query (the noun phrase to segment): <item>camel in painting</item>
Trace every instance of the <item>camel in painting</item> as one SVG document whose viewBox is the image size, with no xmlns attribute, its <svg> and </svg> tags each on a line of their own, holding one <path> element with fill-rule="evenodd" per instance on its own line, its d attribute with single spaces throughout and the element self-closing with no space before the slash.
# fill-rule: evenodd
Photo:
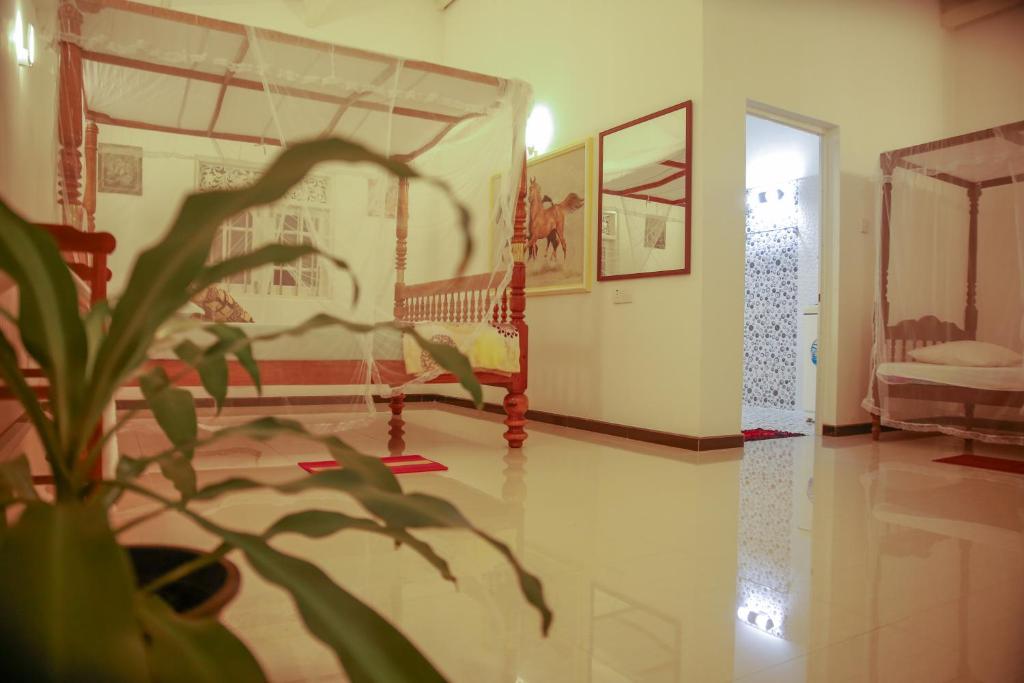
<svg viewBox="0 0 1024 683">
<path fill-rule="evenodd" d="M 530 232 L 527 251 L 530 259 L 536 257 L 538 249 L 537 242 L 541 240 L 547 240 L 549 249 L 554 246 L 554 254 L 556 258 L 559 244 L 563 251 L 563 258 L 567 257 L 565 234 L 565 216 L 582 208 L 584 202 L 576 193 L 571 192 L 560 202 L 556 204 L 548 196 L 543 195 L 539 184 L 535 178 L 530 178 L 528 193 L 530 207 L 529 216 L 530 220 L 529 224 Z"/>
</svg>

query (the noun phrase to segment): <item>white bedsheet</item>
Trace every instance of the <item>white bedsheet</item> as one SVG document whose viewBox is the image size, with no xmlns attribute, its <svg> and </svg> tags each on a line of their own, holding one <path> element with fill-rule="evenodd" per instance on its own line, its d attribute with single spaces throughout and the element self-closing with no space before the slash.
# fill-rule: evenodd
<svg viewBox="0 0 1024 683">
<path fill-rule="evenodd" d="M 1001 391 L 1024 391 L 1024 367 L 1019 366 L 998 368 L 953 366 L 913 362 L 882 363 L 876 372 L 882 381 L 889 384 L 905 384 L 909 383 L 942 385 Z"/>
<path fill-rule="evenodd" d="M 315 329 L 300 336 L 285 336 L 272 340 L 253 343 L 254 356 L 258 360 L 368 360 L 372 348 L 372 358 L 376 360 L 401 360 L 403 356 L 401 334 L 396 330 L 380 330 L 372 335 L 361 335 L 335 327 Z M 237 323 L 232 325 L 244 330 L 249 337 L 269 334 L 285 330 L 288 326 L 254 323 Z M 182 336 L 202 346 L 206 346 L 215 341 L 215 337 L 197 328 Z M 152 354 L 158 358 L 176 358 L 171 348 Z"/>
</svg>

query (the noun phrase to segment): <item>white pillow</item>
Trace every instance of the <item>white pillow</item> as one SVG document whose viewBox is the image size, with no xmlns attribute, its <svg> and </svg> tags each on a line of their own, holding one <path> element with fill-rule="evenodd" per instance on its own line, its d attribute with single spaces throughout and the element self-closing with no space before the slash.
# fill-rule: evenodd
<svg viewBox="0 0 1024 683">
<path fill-rule="evenodd" d="M 1022 355 L 1012 350 L 992 343 L 973 341 L 955 341 L 912 350 L 908 354 L 914 361 L 931 364 L 970 367 L 1009 367 L 1022 365 Z"/>
</svg>

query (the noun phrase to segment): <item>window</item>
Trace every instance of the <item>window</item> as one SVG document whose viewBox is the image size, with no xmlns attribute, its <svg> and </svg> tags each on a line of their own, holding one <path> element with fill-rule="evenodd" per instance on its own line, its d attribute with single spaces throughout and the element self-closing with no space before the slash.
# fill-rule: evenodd
<svg viewBox="0 0 1024 683">
<path fill-rule="evenodd" d="M 254 225 L 252 212 L 245 212 L 228 219 L 218 230 L 214 239 L 211 251 L 211 261 L 219 261 L 241 255 L 252 250 L 254 237 Z M 252 281 L 252 271 L 246 271 L 228 276 L 221 283 L 231 285 L 241 285 L 247 289 Z"/>
<path fill-rule="evenodd" d="M 330 213 L 327 207 L 327 178 L 323 176 L 309 176 L 291 190 L 279 205 L 250 210 L 232 217 L 219 228 L 211 246 L 210 261 L 214 262 L 244 254 L 258 246 L 272 242 L 314 245 L 325 251 L 330 251 Z M 318 256 L 310 255 L 283 266 L 272 266 L 233 275 L 221 280 L 221 285 L 231 293 L 253 295 L 326 297 L 330 294 L 328 273 Z M 254 168 L 200 160 L 198 164 L 198 185 L 200 190 L 218 190 L 242 187 L 255 181 L 260 173 Z"/>
<path fill-rule="evenodd" d="M 313 209 L 297 206 L 288 206 L 277 212 L 274 217 L 277 224 L 277 241 L 283 244 L 325 245 L 329 213 L 323 209 Z M 287 265 L 274 268 L 273 282 L 274 288 L 283 293 L 290 290 L 295 293 L 313 296 L 326 296 L 326 274 L 317 255 L 307 255 Z"/>
</svg>

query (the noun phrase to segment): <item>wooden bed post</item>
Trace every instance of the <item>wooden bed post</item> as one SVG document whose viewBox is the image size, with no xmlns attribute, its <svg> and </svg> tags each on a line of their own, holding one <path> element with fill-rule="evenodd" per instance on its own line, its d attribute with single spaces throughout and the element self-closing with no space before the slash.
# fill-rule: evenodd
<svg viewBox="0 0 1024 683">
<path fill-rule="evenodd" d="M 402 416 L 404 405 L 405 396 L 401 393 L 395 393 L 390 397 L 389 404 L 392 416 L 389 421 L 389 440 L 387 444 L 390 455 L 402 455 L 407 447 L 404 438 L 404 420 Z"/>
<path fill-rule="evenodd" d="M 880 314 L 882 318 L 881 323 L 884 331 L 888 332 L 889 314 L 888 285 L 888 273 L 890 249 L 890 228 L 892 193 L 893 188 L 892 177 L 895 167 L 895 159 L 889 154 L 881 154 L 881 169 L 883 174 L 880 246 Z M 881 415 L 872 413 L 871 422 L 871 432 L 873 440 L 879 440 L 881 433 Z M 873 382 L 873 396 L 876 408 L 881 411 L 877 376 Z M 883 341 L 882 352 L 884 353 L 885 345 Z"/>
<path fill-rule="evenodd" d="M 978 310 L 976 301 L 977 277 L 978 223 L 979 200 L 981 195 L 981 187 L 978 183 L 966 189 L 969 201 L 969 225 L 967 275 L 966 300 L 964 320 L 964 328 L 971 340 L 975 340 L 977 335 Z"/>
<path fill-rule="evenodd" d="M 83 204 L 85 211 L 85 229 L 90 232 L 95 232 L 95 213 L 97 205 L 97 160 L 98 138 L 98 125 L 93 121 L 89 121 L 86 127 L 85 136 L 85 192 Z"/>
<path fill-rule="evenodd" d="M 408 249 L 407 245 L 409 212 L 408 203 L 409 182 L 407 178 L 400 178 L 398 182 L 398 193 L 396 213 L 396 239 L 395 256 L 396 278 L 394 294 L 394 315 L 396 321 L 403 321 L 406 316 L 405 296 L 404 292 L 405 284 L 405 273 Z"/>
<path fill-rule="evenodd" d="M 977 263 L 978 241 L 978 224 L 979 202 L 982 190 L 980 184 L 975 183 L 966 190 L 969 202 L 969 225 L 966 299 L 964 319 L 964 328 L 969 339 L 976 340 L 977 336 L 978 311 L 977 304 Z M 964 406 L 965 429 L 972 430 L 975 411 L 975 404 L 967 402 Z M 974 443 L 972 439 L 965 439 L 965 453 L 974 453 Z"/>
<path fill-rule="evenodd" d="M 64 205 L 65 220 L 78 227 L 82 224 L 80 187 L 81 161 L 79 149 L 82 143 L 83 94 L 82 53 L 80 46 L 71 42 L 60 41 L 58 133 L 59 145 L 59 173 L 61 182 L 60 203 Z M 62 0 L 58 12 L 61 31 L 67 35 L 80 35 L 83 19 L 81 11 L 69 0 Z"/>
<path fill-rule="evenodd" d="M 401 177 L 398 181 L 398 194 L 396 212 L 396 238 L 395 257 L 396 277 L 394 293 L 394 316 L 396 322 L 405 320 L 407 316 L 405 296 L 405 273 L 408 249 L 407 245 L 409 210 L 409 180 Z M 405 452 L 403 408 L 405 396 L 402 392 L 394 392 L 391 396 L 389 402 L 391 417 L 389 421 L 389 436 L 388 447 L 390 455 L 399 455 Z"/>
<path fill-rule="evenodd" d="M 525 393 L 528 382 L 528 327 L 525 321 L 525 306 L 526 302 L 525 289 L 526 279 L 525 268 L 526 226 L 526 162 L 524 157 L 514 220 L 514 228 L 511 243 L 513 259 L 513 268 L 509 291 L 510 322 L 517 328 L 519 336 L 520 371 L 513 376 L 503 403 L 507 416 L 505 422 L 507 429 L 504 436 L 510 448 L 520 448 L 527 437 L 525 429 L 528 400 Z"/>
</svg>

